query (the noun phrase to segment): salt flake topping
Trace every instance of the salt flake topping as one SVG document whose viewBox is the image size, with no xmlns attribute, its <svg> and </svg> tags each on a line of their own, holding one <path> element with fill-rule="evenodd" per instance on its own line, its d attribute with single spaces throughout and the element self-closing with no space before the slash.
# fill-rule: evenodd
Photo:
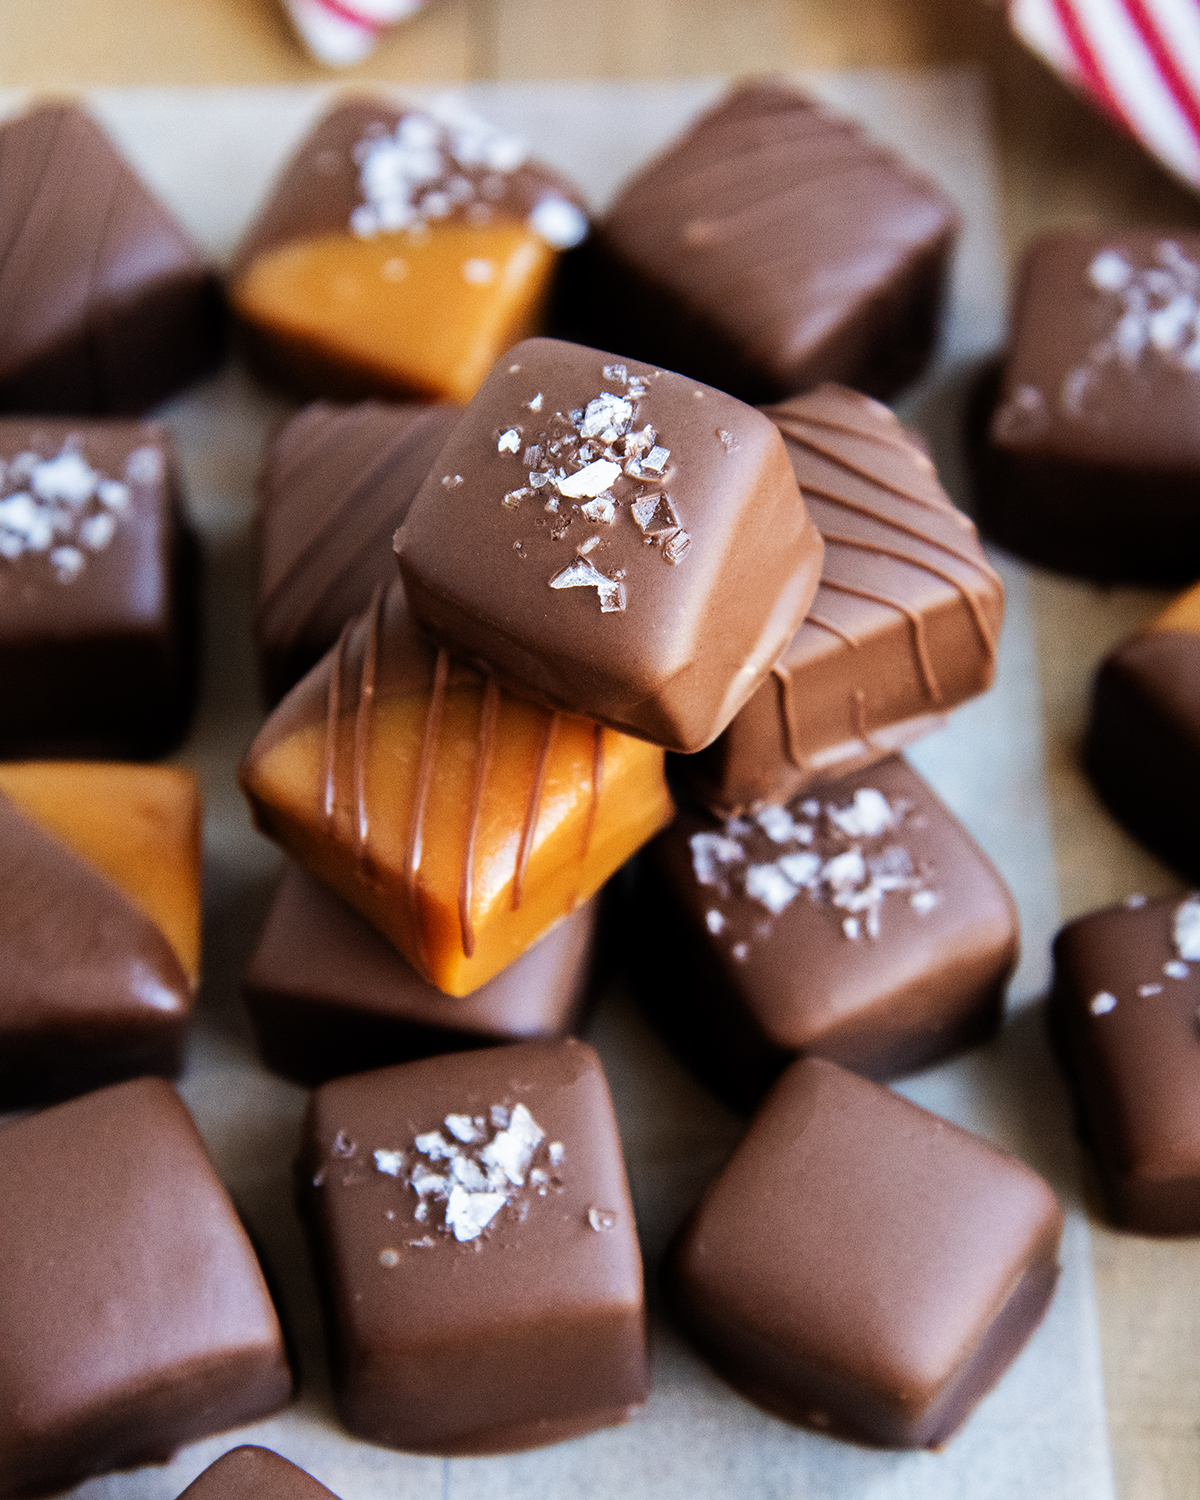
<svg viewBox="0 0 1200 1500">
<path fill-rule="evenodd" d="M 1200 960 L 1200 895 L 1192 895 L 1175 910 L 1173 929 L 1173 940 L 1180 959 L 1196 962 Z"/>
<path fill-rule="evenodd" d="M 89 556 L 107 550 L 132 505 L 134 488 L 159 482 L 164 467 L 161 453 L 152 446 L 135 449 L 126 460 L 123 479 L 116 479 L 93 468 L 81 452 L 78 438 L 71 437 L 53 457 L 29 450 L 0 463 L 0 558 L 15 563 L 27 554 L 45 555 L 58 583 L 71 584 L 84 572 Z"/>
</svg>

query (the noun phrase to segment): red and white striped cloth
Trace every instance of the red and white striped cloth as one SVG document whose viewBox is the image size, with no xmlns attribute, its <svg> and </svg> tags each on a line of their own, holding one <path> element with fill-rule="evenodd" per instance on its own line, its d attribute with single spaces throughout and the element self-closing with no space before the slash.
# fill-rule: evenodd
<svg viewBox="0 0 1200 1500">
<path fill-rule="evenodd" d="M 331 66 L 345 66 L 359 61 L 370 53 L 384 30 L 421 9 L 426 0 L 283 0 L 285 8 L 302 40 L 318 60 Z"/>
<path fill-rule="evenodd" d="M 1010 21 L 1018 35 L 1053 67 L 1127 129 L 1177 175 L 1200 188 L 1200 0 L 1009 0 Z"/>
</svg>

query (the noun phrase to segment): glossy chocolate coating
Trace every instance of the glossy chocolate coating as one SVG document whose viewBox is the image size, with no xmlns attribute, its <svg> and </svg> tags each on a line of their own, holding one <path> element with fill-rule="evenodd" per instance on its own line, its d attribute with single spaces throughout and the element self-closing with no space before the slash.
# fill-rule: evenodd
<svg viewBox="0 0 1200 1500">
<path fill-rule="evenodd" d="M 1116 647 L 1102 662 L 1094 682 L 1090 718 L 1085 745 L 1085 763 L 1092 780 L 1110 811 L 1144 844 L 1190 877 L 1200 879 L 1200 704 L 1200 635 L 1184 630 L 1154 629 L 1140 632 Z"/>
<path fill-rule="evenodd" d="M 223 311 L 215 270 L 120 156 L 108 138 L 83 110 L 71 104 L 46 104 L 0 127 L 0 410 L 104 415 L 141 413 L 216 367 L 223 352 Z"/>
<path fill-rule="evenodd" d="M 885 407 L 843 387 L 828 385 L 765 410 L 781 431 L 810 516 L 826 541 L 820 586 L 810 611 L 767 679 L 714 744 L 697 756 L 673 762 L 672 771 L 713 810 L 727 814 L 762 801 L 784 802 L 806 787 L 875 762 L 943 724 L 945 711 L 991 686 L 1003 613 L 1003 586 L 983 555 L 972 522 L 947 497 L 925 452 Z"/>
<path fill-rule="evenodd" d="M 178 1500 L 336 1500 L 327 1489 L 304 1470 L 271 1450 L 251 1445 L 243 1445 L 224 1454 L 199 1475 L 180 1496 Z"/>
<path fill-rule="evenodd" d="M 1170 320 L 1189 305 L 1200 277 L 1200 236 L 1146 230 L 1088 230 L 1047 235 L 1029 250 L 1020 275 L 1008 355 L 985 448 L 979 459 L 979 517 L 984 532 L 1034 562 L 1104 581 L 1192 582 L 1200 571 L 1200 515 L 1194 502 L 1200 467 L 1200 365 L 1190 358 L 1191 322 Z M 1166 320 L 1150 321 L 1170 307 Z"/>
<path fill-rule="evenodd" d="M 832 379 L 884 397 L 920 374 L 932 349 L 949 254 L 957 234 L 958 214 L 939 188 L 844 117 L 778 81 L 761 79 L 736 89 L 626 185 L 580 255 L 569 299 L 583 336 L 713 383 L 750 401 L 774 400 Z"/>
<path fill-rule="evenodd" d="M 1040 1320 L 1055 1288 L 1062 1213 L 1049 1185 L 1016 1158 L 884 1089 L 819 1059 L 794 1063 L 759 1111 L 741 1145 L 687 1222 L 668 1261 L 667 1286 L 673 1312 L 718 1371 L 752 1400 L 788 1420 L 867 1443 L 900 1448 L 937 1447 L 949 1439 L 1010 1363 Z"/>
<path fill-rule="evenodd" d="M 1017 956 L 1018 926 L 1014 903 L 1001 877 L 961 825 L 903 760 L 894 757 L 793 801 L 785 814 L 776 805 L 751 818 L 722 822 L 689 808 L 639 856 L 637 888 L 626 919 L 631 933 L 630 981 L 656 1026 L 713 1092 L 740 1110 L 750 1111 L 783 1067 L 798 1054 L 820 1055 L 881 1081 L 914 1070 L 986 1038 L 998 1025 L 1004 988 Z M 880 793 L 893 822 L 871 836 L 861 833 Z M 891 890 L 875 889 L 872 869 L 902 882 Z M 835 858 L 853 862 L 856 849 L 866 865 L 857 872 L 829 865 Z M 878 933 L 872 936 L 871 905 L 877 906 Z M 837 902 L 839 868 L 847 894 Z"/>
<path fill-rule="evenodd" d="M 502 357 L 451 435 L 397 534 L 396 547 L 411 609 L 430 635 L 489 664 L 502 678 L 547 703 L 672 749 L 695 752 L 716 737 L 766 675 L 813 599 L 821 566 L 822 540 L 805 512 L 779 433 L 765 417 L 720 392 L 664 371 L 571 344 L 537 338 L 518 345 Z M 598 431 L 606 400 L 623 412 L 616 424 Z M 611 473 L 611 491 L 598 492 L 583 476 Z M 641 456 L 620 457 L 637 440 Z M 545 476 L 554 468 L 567 471 L 557 482 Z"/>
<path fill-rule="evenodd" d="M 138 1079 L 62 1104 L 0 1130 L 0 1317 L 0 1495 L 30 1497 L 62 1489 L 92 1474 L 167 1459 L 181 1444 L 266 1416 L 288 1402 L 292 1388 L 279 1323 L 251 1245 L 209 1161 L 201 1137 L 173 1088 L 159 1079 Z"/>
<path fill-rule="evenodd" d="M 185 731 L 196 690 L 196 542 L 184 519 L 173 440 L 167 428 L 151 423 L 20 417 L 0 419 L 0 687 L 5 707 L 0 719 L 0 754 L 156 755 L 174 746 Z M 68 498 L 82 473 L 89 498 Z"/>
<path fill-rule="evenodd" d="M 1200 969 L 1183 954 L 1200 959 L 1200 948 L 1174 940 L 1181 900 L 1174 899 L 1106 908 L 1075 920 L 1062 929 L 1054 943 L 1055 976 L 1049 1014 L 1061 1061 L 1073 1089 L 1081 1132 L 1096 1159 L 1110 1214 L 1122 1226 L 1148 1234 L 1200 1234 Z"/>
<path fill-rule="evenodd" d="M 110 880 L 26 816 L 0 792 L 0 1107 L 9 1109 L 54 1100 L 145 1072 L 174 1077 L 181 1068 L 184 1039 L 191 1009 L 191 990 L 180 963 L 163 934 Z"/>
<path fill-rule="evenodd" d="M 258 482 L 256 529 L 258 571 L 255 634 L 263 696 L 271 707 L 334 645 L 345 622 L 367 608 L 376 586 L 388 583 L 396 576 L 392 537 L 460 412 L 452 406 L 367 402 L 347 409 L 321 402 L 308 406 L 281 429 L 266 451 Z"/>
<path fill-rule="evenodd" d="M 644 1401 L 648 1392 L 641 1260 L 612 1106 L 598 1058 L 588 1046 L 569 1039 L 444 1056 L 327 1083 L 312 1096 L 298 1179 L 324 1289 L 338 1410 L 345 1425 L 358 1436 L 406 1450 L 456 1456 L 538 1447 L 627 1419 Z M 524 1105 L 543 1135 L 521 1177 L 482 1232 L 463 1240 L 442 1221 L 455 1205 L 422 1198 L 407 1183 L 419 1161 L 415 1138 L 478 1117 L 480 1138 L 497 1136 L 496 1106 L 514 1112 Z"/>
<path fill-rule="evenodd" d="M 539 1037 L 563 1036 L 575 1027 L 587 992 L 599 897 L 571 915 L 495 978 L 460 1000 L 452 1000 L 423 979 L 360 914 L 288 861 L 242 985 L 262 1056 L 271 1068 L 310 1087 L 339 1076 L 445 1052 Z"/>
</svg>

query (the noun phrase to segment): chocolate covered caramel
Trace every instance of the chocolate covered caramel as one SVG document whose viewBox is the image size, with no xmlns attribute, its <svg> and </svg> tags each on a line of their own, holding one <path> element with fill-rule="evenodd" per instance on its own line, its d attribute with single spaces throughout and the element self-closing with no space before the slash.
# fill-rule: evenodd
<svg viewBox="0 0 1200 1500">
<path fill-rule="evenodd" d="M 347 627 L 334 650 L 281 702 L 252 745 L 238 776 L 260 826 L 303 866 L 361 911 L 429 981 L 450 995 L 466 996 L 522 954 L 556 922 L 577 908 L 672 815 L 661 751 L 591 721 L 539 707 L 502 689 L 492 675 L 430 645 L 416 632 L 398 579 Z"/>
</svg>

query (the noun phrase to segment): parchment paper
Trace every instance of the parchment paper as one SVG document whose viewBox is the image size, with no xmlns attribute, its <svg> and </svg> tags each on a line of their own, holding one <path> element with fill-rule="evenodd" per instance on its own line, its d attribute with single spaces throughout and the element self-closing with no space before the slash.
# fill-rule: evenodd
<svg viewBox="0 0 1200 1500">
<path fill-rule="evenodd" d="M 249 647 L 250 573 L 247 531 L 258 452 L 271 422 L 288 409 L 232 369 L 165 411 L 178 433 L 192 512 L 206 539 L 207 674 L 201 715 L 180 761 L 198 769 L 206 782 L 206 975 L 183 1092 L 278 1281 L 301 1361 L 300 1400 L 282 1416 L 187 1448 L 170 1465 L 91 1481 L 75 1492 L 88 1500 L 172 1500 L 205 1465 L 241 1440 L 265 1443 L 307 1468 L 345 1500 L 458 1500 L 649 1496 L 685 1500 L 731 1495 L 816 1500 L 998 1500 L 1047 1494 L 1062 1500 L 1105 1500 L 1112 1495 L 1085 1219 L 1081 1211 L 1068 1118 L 1030 1000 L 1044 990 L 1058 905 L 1028 574 L 1001 558 L 1009 602 L 996 688 L 910 756 L 982 843 L 1011 883 L 1021 911 L 1025 946 L 1005 1033 L 994 1045 L 900 1085 L 908 1096 L 1016 1150 L 1048 1176 L 1069 1207 L 1061 1286 L 1046 1321 L 1010 1371 L 944 1453 L 878 1454 L 794 1429 L 758 1411 L 716 1379 L 656 1314 L 653 1321 L 654 1391 L 642 1420 L 546 1451 L 502 1459 L 444 1461 L 403 1456 L 348 1438 L 333 1417 L 310 1269 L 290 1200 L 289 1169 L 305 1095 L 257 1064 L 236 984 L 265 909 L 278 856 L 253 830 L 232 778 L 235 764 L 260 719 Z M 806 81 L 940 178 L 965 212 L 965 225 L 940 366 L 902 411 L 926 429 L 952 493 L 958 484 L 957 421 L 965 366 L 1000 342 L 1004 287 L 985 103 L 973 74 L 883 72 L 816 75 Z M 284 158 L 327 97 L 316 89 L 97 91 L 92 106 L 158 192 L 214 254 L 227 255 Z M 617 988 L 603 1000 L 590 1027 L 614 1088 L 651 1286 L 664 1242 L 737 1139 L 741 1127 L 672 1061 Z M 596 202 L 721 89 L 716 79 L 669 84 L 482 85 L 461 91 L 579 181 Z M 0 113 L 17 107 L 18 96 L 0 94 Z"/>
</svg>

